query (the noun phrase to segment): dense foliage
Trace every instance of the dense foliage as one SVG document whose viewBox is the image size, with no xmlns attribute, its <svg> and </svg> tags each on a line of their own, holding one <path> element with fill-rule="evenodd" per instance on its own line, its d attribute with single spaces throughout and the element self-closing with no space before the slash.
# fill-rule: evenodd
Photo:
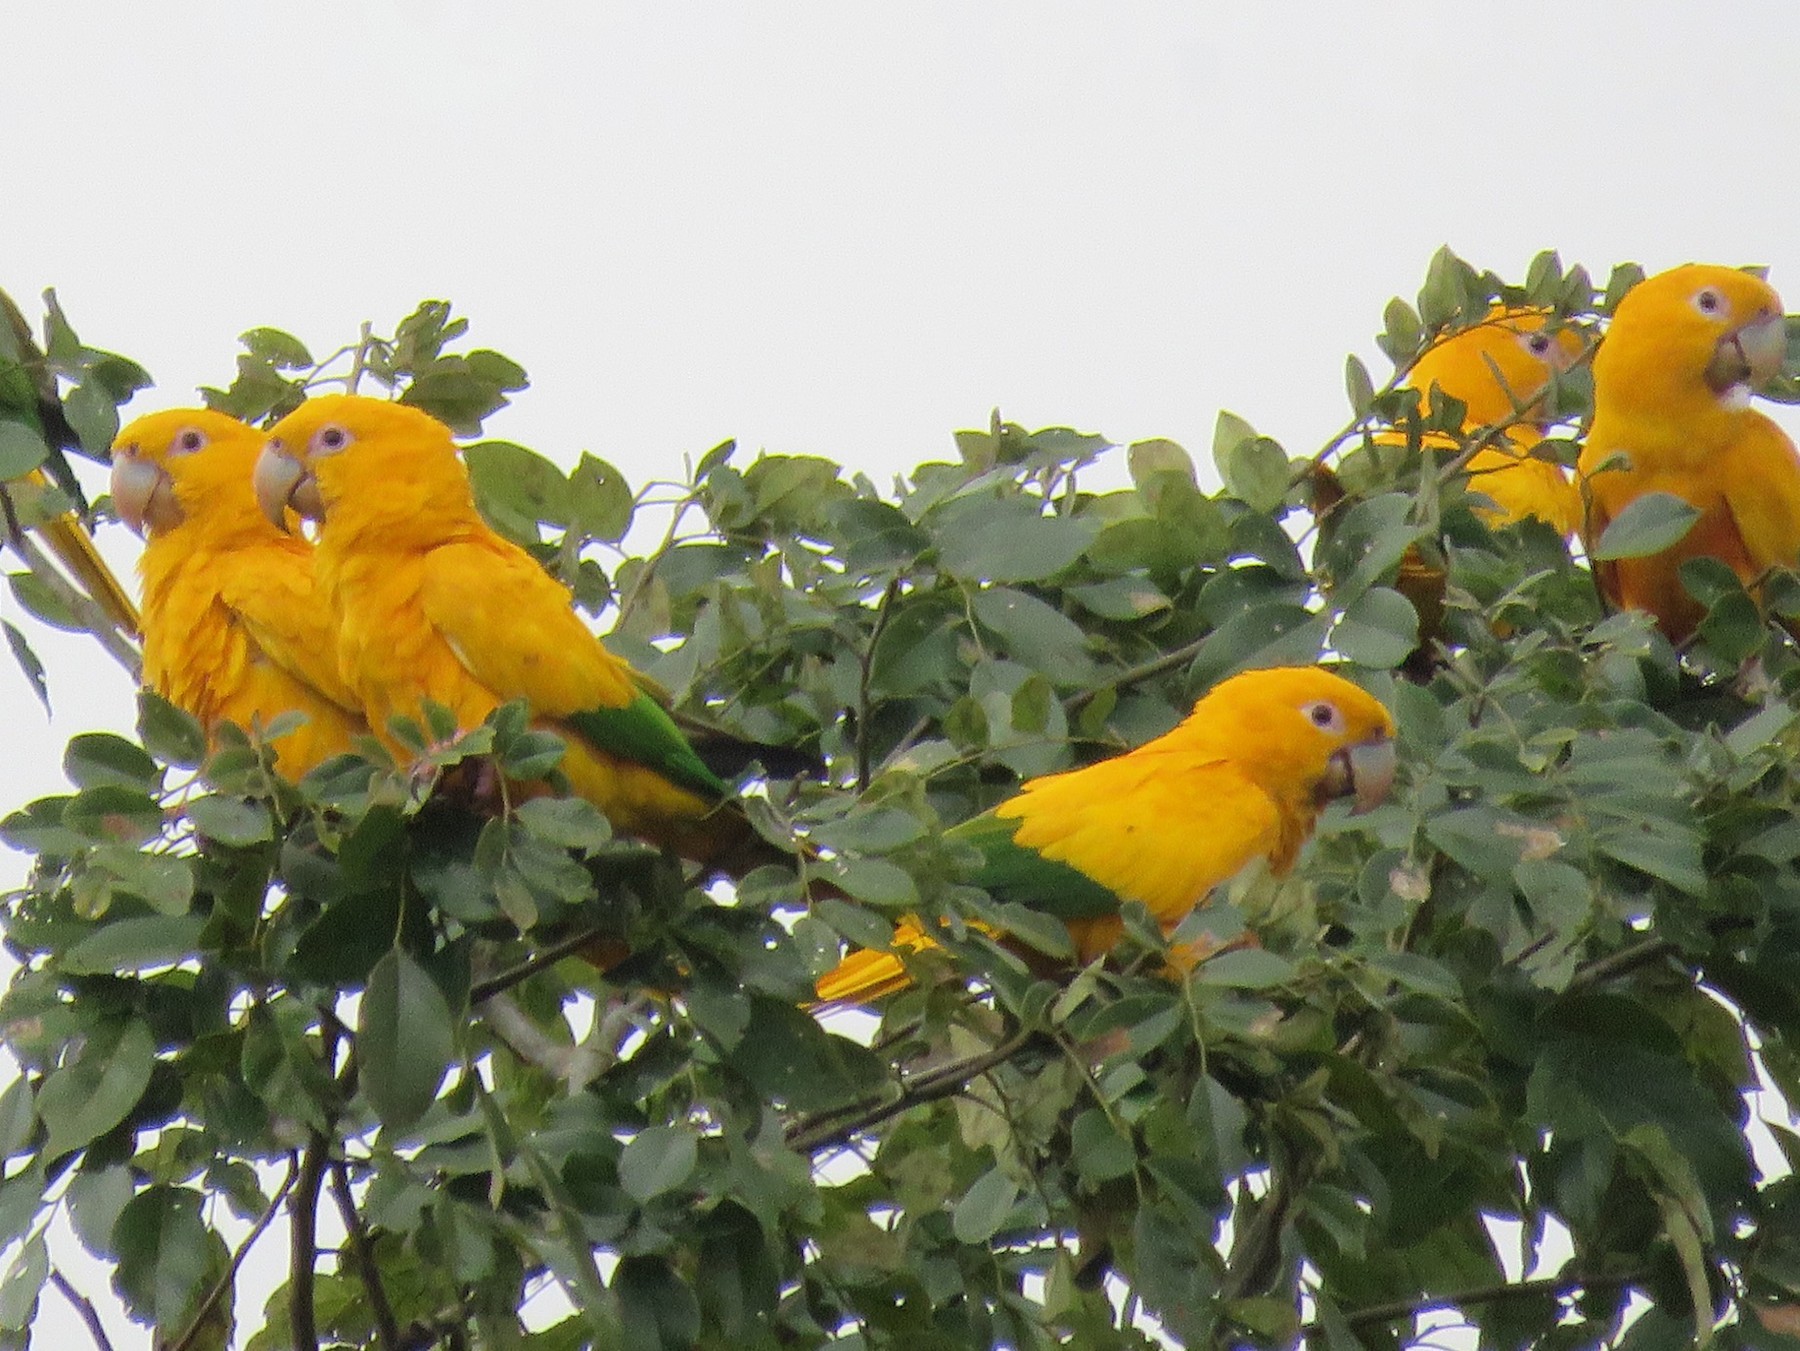
<svg viewBox="0 0 1800 1351">
<path fill-rule="evenodd" d="M 38 863 L 4 917 L 19 971 L 0 1004 L 4 1042 L 26 1072 L 0 1095 L 1 1343 L 23 1345 L 51 1266 L 45 1226 L 60 1210 L 164 1347 L 220 1346 L 234 1322 L 255 1347 L 1050 1346 L 1408 1344 L 1423 1310 L 1458 1309 L 1492 1347 L 1776 1343 L 1800 1322 L 1800 1190 L 1752 1156 L 1748 1091 L 1800 1092 L 1800 899 L 1795 647 L 1722 568 L 1690 570 L 1712 609 L 1697 643 L 1677 654 L 1638 616 L 1604 614 L 1584 565 L 1547 527 L 1485 528 L 1471 511 L 1455 453 L 1373 443 L 1375 428 L 1430 431 L 1400 378 L 1430 336 L 1479 320 L 1494 297 L 1551 306 L 1577 324 L 1603 316 L 1637 274 L 1619 268 L 1603 293 L 1546 254 L 1518 289 L 1443 253 L 1416 304 L 1392 303 L 1380 343 L 1397 368 L 1382 386 L 1352 357 L 1347 427 L 1309 459 L 1223 414 L 1212 454 L 1224 490 L 1209 493 L 1182 447 L 995 422 L 890 486 L 826 459 L 713 448 L 682 482 L 639 487 L 587 453 L 567 473 L 524 447 L 485 440 L 467 451 L 485 513 L 570 585 L 614 647 L 711 723 L 818 753 L 823 774 L 749 787 L 767 834 L 811 840 L 814 858 L 709 891 L 575 801 L 539 797 L 490 820 L 458 786 L 460 760 L 491 755 L 516 776 L 544 773 L 560 750 L 513 706 L 460 738 L 418 727 L 418 764 L 344 758 L 289 786 L 243 735 L 210 754 L 191 719 L 145 695 L 135 737 L 96 731 L 69 744 L 70 794 L 29 804 L 2 831 Z M 906 911 L 998 920 L 1051 957 L 1066 937 L 968 886 L 943 832 L 1037 774 L 1141 744 L 1231 671 L 1324 657 L 1387 700 L 1401 727 L 1402 781 L 1388 807 L 1354 820 L 1334 811 L 1292 878 L 1243 877 L 1195 922 L 1217 936 L 1259 935 L 1177 982 L 1159 973 L 1162 938 L 1139 911 L 1111 962 L 1057 975 L 967 928 L 868 1023 L 803 1007 L 843 943 L 878 944 Z M 464 325 L 428 303 L 386 340 L 368 335 L 321 363 L 283 332 L 254 330 L 218 406 L 255 420 L 332 380 L 391 387 L 472 435 L 525 376 L 498 353 L 452 354 Z M 50 350 L 79 448 L 102 453 L 137 368 L 81 346 L 54 312 Z M 226 1212 L 290 1245 L 290 1278 L 265 1311 L 235 1306 Z M 10 478 L 56 455 L 41 416 L 3 399 L 21 352 L 0 353 L 0 466 Z M 524 1291 L 552 1278 L 576 1311 L 529 1334 L 517 1318 Z M 1645 512 L 1617 524 L 1607 550 L 1650 550 L 1683 527 Z M 1395 586 L 1407 551 L 1447 574 L 1441 603 Z M 1553 390 L 1558 416 L 1577 426 L 1588 397 L 1580 365 Z M 29 572 L 14 592 L 46 619 L 79 624 Z M 633 954 L 604 976 L 570 953 L 599 939 Z M 1771 1094 L 1766 1137 L 1791 1159 L 1800 1143 Z M 1493 1219 L 1517 1221 L 1530 1273 L 1497 1242 Z M 313 1260 L 322 1205 L 346 1237 Z M 805 904 L 804 881 L 824 874 L 838 891 Z"/>
</svg>

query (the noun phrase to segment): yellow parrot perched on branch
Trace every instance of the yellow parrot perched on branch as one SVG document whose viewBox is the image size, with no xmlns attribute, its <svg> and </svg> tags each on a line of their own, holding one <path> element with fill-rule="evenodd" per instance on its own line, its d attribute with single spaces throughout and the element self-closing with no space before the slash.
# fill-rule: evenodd
<svg viewBox="0 0 1800 1351">
<path fill-rule="evenodd" d="M 280 520 L 290 505 L 320 520 L 317 577 L 338 621 L 336 656 L 374 731 L 397 750 L 388 721 L 399 715 L 423 724 L 425 700 L 450 708 L 460 729 L 473 728 L 502 703 L 525 699 L 536 726 L 561 736 L 567 749 L 560 766 L 575 792 L 601 809 L 616 827 L 726 873 L 789 856 L 758 838 L 727 784 L 706 765 L 632 667 L 610 654 L 573 611 L 570 593 L 524 551 L 489 528 L 476 509 L 468 474 L 448 428 L 424 412 L 395 402 L 354 395 L 311 398 L 275 425 L 255 472 L 257 493 L 271 519 Z"/>
<path fill-rule="evenodd" d="M 1790 438 L 1774 421 L 1748 404 L 1753 390 L 1781 370 L 1788 349 L 1782 303 L 1774 289 L 1756 275 L 1723 266 L 1689 264 L 1640 281 L 1620 302 L 1595 359 L 1595 412 L 1578 466 L 1590 503 L 1583 536 L 1592 555 L 1611 522 L 1648 493 L 1670 494 L 1699 512 L 1681 539 L 1649 556 L 1596 560 L 1592 567 L 1601 592 L 1612 605 L 1649 612 L 1672 643 L 1687 639 L 1706 613 L 1680 579 L 1679 568 L 1688 559 L 1708 557 L 1724 562 L 1748 588 L 1773 566 L 1794 566 L 1800 557 L 1800 459 Z"/>
<path fill-rule="evenodd" d="M 119 516 L 148 539 L 139 567 L 144 585 L 144 683 L 199 719 L 209 732 L 226 720 L 251 731 L 290 711 L 304 714 L 306 723 L 272 741 L 278 772 L 295 780 L 328 756 L 348 750 L 353 737 L 367 730 L 352 692 L 338 674 L 331 614 L 313 584 L 312 548 L 264 519 L 252 491 L 252 474 L 264 440 L 256 429 L 217 411 L 195 408 L 163 411 L 137 419 L 121 430 L 113 446 L 112 493 Z"/>
<path fill-rule="evenodd" d="M 1233 676 L 1210 691 L 1177 728 L 1125 754 L 1078 769 L 1027 780 L 1016 795 L 945 834 L 978 850 L 983 862 L 968 880 L 996 897 L 1057 917 L 1067 925 L 1079 960 L 1089 961 L 1113 947 L 1121 932 L 1120 907 L 1123 901 L 1141 901 L 1169 934 L 1220 884 L 1260 857 L 1279 875 L 1290 870 L 1325 804 L 1347 796 L 1363 811 L 1385 799 L 1395 768 L 1393 720 L 1378 700 L 1345 679 L 1317 667 L 1256 669 Z M 853 951 L 817 984 L 818 999 L 829 1004 L 865 1001 L 905 988 L 911 980 L 898 952 Z M 900 923 L 892 940 L 899 953 L 933 945 L 922 921 L 915 918 Z"/>
<path fill-rule="evenodd" d="M 1481 323 L 1440 339 L 1419 358 L 1404 383 L 1429 397 L 1433 388 L 1465 405 L 1463 428 L 1466 435 L 1484 428 L 1506 428 L 1495 443 L 1476 451 L 1465 466 L 1472 489 L 1495 504 L 1477 512 L 1492 527 L 1535 516 L 1568 537 L 1580 524 L 1580 495 L 1560 465 L 1534 457 L 1529 450 L 1542 439 L 1536 407 L 1552 377 L 1579 358 L 1583 341 L 1572 328 L 1550 329 L 1551 313 L 1540 309 L 1495 305 Z M 1426 433 L 1423 446 L 1457 449 L 1457 440 L 1443 433 Z M 1382 444 L 1405 444 L 1404 434 L 1390 431 L 1375 438 Z"/>
</svg>

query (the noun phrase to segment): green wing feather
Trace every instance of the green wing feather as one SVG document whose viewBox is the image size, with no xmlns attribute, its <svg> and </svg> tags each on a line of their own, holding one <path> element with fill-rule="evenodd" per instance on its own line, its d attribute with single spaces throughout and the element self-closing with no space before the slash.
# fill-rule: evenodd
<svg viewBox="0 0 1800 1351">
<path fill-rule="evenodd" d="M 983 865 L 969 880 L 1001 900 L 1019 903 L 1031 909 L 1064 920 L 1093 918 L 1118 914 L 1121 905 L 1117 894 L 1073 867 L 1048 859 L 1031 849 L 1018 845 L 1013 837 L 1019 823 L 1016 819 L 1002 819 L 989 812 L 947 830 L 946 838 L 973 846 L 982 854 Z"/>
<path fill-rule="evenodd" d="M 730 787 L 707 767 L 684 737 L 665 709 L 649 694 L 640 690 L 629 705 L 616 709 L 598 708 L 567 715 L 563 720 L 598 749 L 610 755 L 638 763 L 655 770 L 677 786 L 709 799 L 722 800 L 730 796 Z"/>
</svg>

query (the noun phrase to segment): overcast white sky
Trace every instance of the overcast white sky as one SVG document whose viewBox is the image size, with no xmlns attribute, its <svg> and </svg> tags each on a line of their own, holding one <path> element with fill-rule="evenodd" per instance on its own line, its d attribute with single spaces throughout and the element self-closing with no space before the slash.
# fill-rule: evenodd
<svg viewBox="0 0 1800 1351">
<path fill-rule="evenodd" d="M 1800 181 L 1779 152 L 1800 116 L 1793 80 L 1800 9 L 1787 3 L 1199 3 L 644 4 L 403 2 L 251 5 L 218 3 L 11 5 L 0 55 L 0 119 L 9 151 L 0 281 L 27 309 L 53 284 L 85 340 L 138 358 L 159 382 L 131 411 L 193 402 L 195 386 L 229 379 L 239 332 L 259 324 L 288 328 L 323 354 L 368 319 L 387 327 L 423 297 L 452 299 L 475 338 L 520 360 L 534 383 L 489 429 L 566 461 L 591 449 L 640 482 L 733 435 L 748 449 L 825 454 L 878 477 L 950 453 L 950 430 L 984 423 L 990 407 L 1027 426 L 1067 423 L 1124 441 L 1169 435 L 1207 461 L 1215 411 L 1228 406 L 1299 451 L 1344 421 L 1343 358 L 1352 349 L 1385 370 L 1370 340 L 1388 296 L 1413 293 L 1440 243 L 1516 279 L 1544 246 L 1603 275 L 1614 261 L 1770 263 L 1774 283 L 1800 295 Z M 89 643 L 43 638 L 58 716 L 49 728 L 22 679 L 0 653 L 0 737 L 9 750 L 0 811 L 62 787 L 61 746 L 76 730 L 130 726 L 127 682 Z M 22 876 L 23 861 L 0 848 L 0 887 Z M 63 1326 L 67 1308 L 47 1292 L 44 1331 Z M 109 553 L 128 566 L 135 544 L 118 531 Z"/>
</svg>

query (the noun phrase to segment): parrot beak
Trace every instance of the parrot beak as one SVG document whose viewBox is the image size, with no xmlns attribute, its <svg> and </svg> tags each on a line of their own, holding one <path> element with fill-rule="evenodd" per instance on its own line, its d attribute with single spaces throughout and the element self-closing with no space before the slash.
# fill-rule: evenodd
<svg viewBox="0 0 1800 1351">
<path fill-rule="evenodd" d="M 284 531 L 290 528 L 287 514 L 290 507 L 305 516 L 315 519 L 323 519 L 325 512 L 314 478 L 300 461 L 288 455 L 279 440 L 271 440 L 264 448 L 256 464 L 253 475 L 253 486 L 256 498 L 265 515 Z"/>
<path fill-rule="evenodd" d="M 1739 385 L 1755 388 L 1765 384 L 1782 370 L 1787 354 L 1787 336 L 1784 316 L 1778 313 L 1764 315 L 1721 338 L 1705 371 L 1706 382 L 1715 393 L 1722 394 Z"/>
<path fill-rule="evenodd" d="M 1352 815 L 1362 814 L 1371 810 L 1386 800 L 1394 779 L 1398 761 L 1394 739 L 1384 736 L 1343 748 L 1330 757 L 1325 774 L 1319 784 L 1318 797 L 1321 803 L 1345 797 L 1353 797 Z"/>
<path fill-rule="evenodd" d="M 171 529 L 182 522 L 184 514 L 174 495 L 172 481 L 166 472 L 153 462 L 138 457 L 135 446 L 114 452 L 109 489 L 119 518 L 141 537 L 149 530 Z"/>
</svg>

